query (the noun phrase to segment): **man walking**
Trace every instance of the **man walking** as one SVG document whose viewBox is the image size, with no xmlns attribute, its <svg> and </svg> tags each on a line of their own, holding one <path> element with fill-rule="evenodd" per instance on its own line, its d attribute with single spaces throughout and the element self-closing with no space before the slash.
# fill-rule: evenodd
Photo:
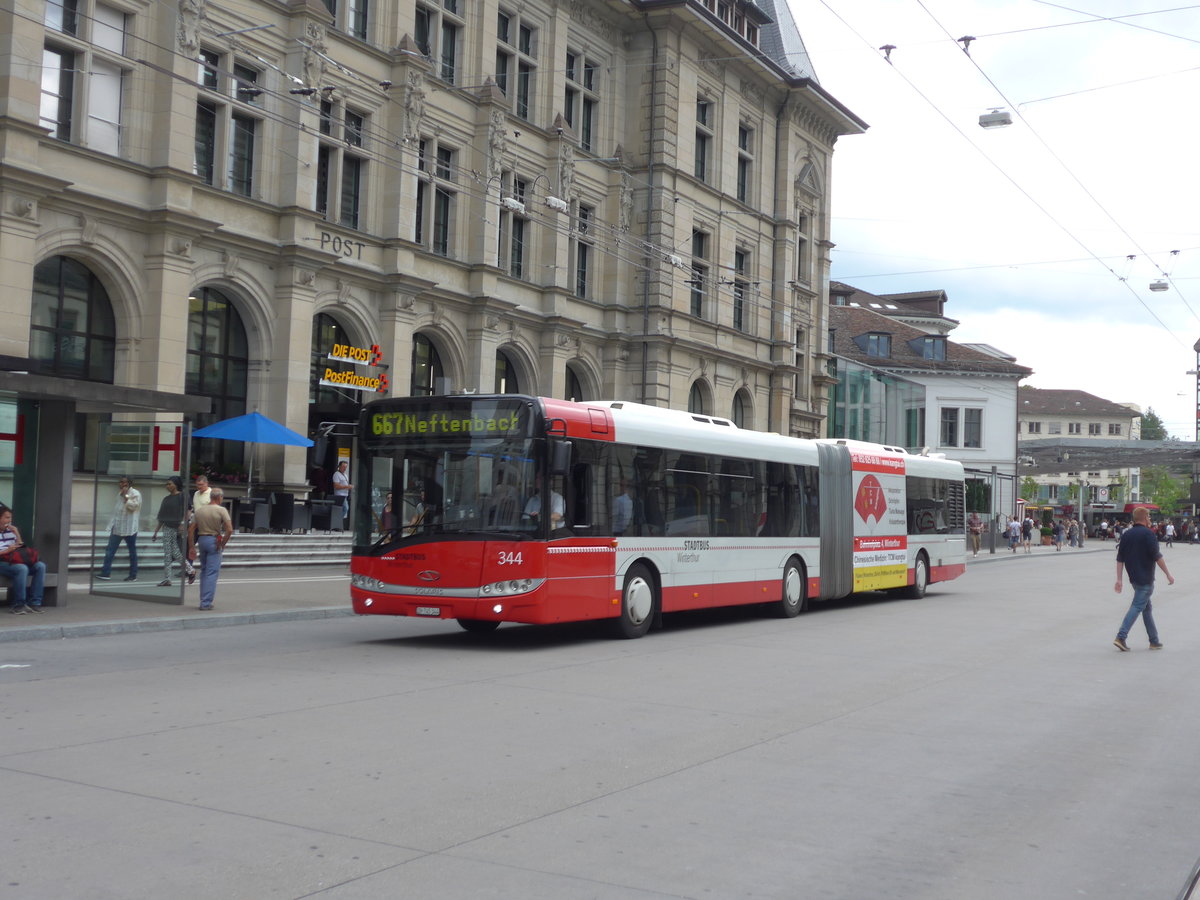
<svg viewBox="0 0 1200 900">
<path fill-rule="evenodd" d="M 136 543 L 139 529 L 139 516 L 142 500 L 140 493 L 133 486 L 130 477 L 121 477 L 119 484 L 119 493 L 109 525 L 109 538 L 104 560 L 101 570 L 95 577 L 102 580 L 109 580 L 115 554 L 123 539 L 127 544 L 130 560 L 129 575 L 124 580 L 128 582 L 136 581 L 138 570 L 138 559 Z"/>
<path fill-rule="evenodd" d="M 976 511 L 972 511 L 968 519 L 967 523 L 973 557 L 977 557 L 980 547 L 981 537 L 983 530 L 983 521 Z"/>
<path fill-rule="evenodd" d="M 337 468 L 332 477 L 332 483 L 334 498 L 341 501 L 342 516 L 344 521 L 349 516 L 349 496 L 353 486 L 348 477 L 348 461 L 344 459 L 338 462 Z"/>
<path fill-rule="evenodd" d="M 233 526 L 228 512 L 222 504 L 223 490 L 215 486 L 211 491 L 210 504 L 196 508 L 189 530 L 189 557 L 198 554 L 200 569 L 200 610 L 212 610 L 223 551 L 233 533 Z"/>
<path fill-rule="evenodd" d="M 1126 640 L 1132 627 L 1140 615 L 1146 628 L 1151 649 L 1158 650 L 1163 648 L 1152 613 L 1151 595 L 1154 589 L 1155 565 L 1162 570 L 1170 585 L 1175 584 L 1159 548 L 1158 539 L 1150 527 L 1150 513 L 1146 507 L 1136 507 L 1133 512 L 1133 526 L 1122 536 L 1117 549 L 1115 592 L 1122 592 L 1122 565 L 1128 574 L 1130 583 L 1134 590 L 1132 602 L 1113 643 L 1121 651 L 1129 651 Z"/>
</svg>

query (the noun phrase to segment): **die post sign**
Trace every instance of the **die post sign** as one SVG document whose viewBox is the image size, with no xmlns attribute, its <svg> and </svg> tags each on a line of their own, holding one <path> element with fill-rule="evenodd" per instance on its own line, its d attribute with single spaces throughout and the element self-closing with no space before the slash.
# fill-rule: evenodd
<svg viewBox="0 0 1200 900">
<path fill-rule="evenodd" d="M 319 381 L 320 385 L 371 393 L 386 394 L 390 385 L 387 372 L 374 370 L 386 368 L 382 362 L 382 354 L 378 345 L 373 345 L 369 348 L 357 347 L 347 344 L 334 344 L 326 357 L 332 363 L 347 364 L 354 367 L 363 366 L 368 368 L 368 373 L 360 374 L 357 368 L 336 368 L 332 365 L 327 365 Z"/>
</svg>

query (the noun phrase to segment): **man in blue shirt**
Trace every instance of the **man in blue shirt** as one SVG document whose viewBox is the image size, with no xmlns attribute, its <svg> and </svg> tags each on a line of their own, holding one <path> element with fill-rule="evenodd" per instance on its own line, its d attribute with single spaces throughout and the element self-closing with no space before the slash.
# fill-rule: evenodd
<svg viewBox="0 0 1200 900">
<path fill-rule="evenodd" d="M 1122 565 L 1128 574 L 1130 584 L 1134 589 L 1133 600 L 1113 643 L 1121 651 L 1129 651 L 1126 639 L 1132 626 L 1140 615 L 1147 630 L 1151 649 L 1163 649 L 1152 613 L 1151 595 L 1154 588 L 1155 566 L 1161 569 L 1171 585 L 1175 583 L 1160 552 L 1157 538 L 1149 526 L 1150 520 L 1149 510 L 1144 507 L 1136 507 L 1133 512 L 1133 526 L 1123 533 L 1117 548 L 1117 561 L 1115 591 L 1119 594 L 1122 590 Z"/>
</svg>

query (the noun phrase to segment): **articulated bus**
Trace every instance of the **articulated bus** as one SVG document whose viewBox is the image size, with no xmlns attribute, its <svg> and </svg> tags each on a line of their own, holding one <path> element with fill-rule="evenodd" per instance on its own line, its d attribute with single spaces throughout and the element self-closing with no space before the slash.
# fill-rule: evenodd
<svg viewBox="0 0 1200 900">
<path fill-rule="evenodd" d="M 575 402 L 515 395 L 457 395 L 376 400 L 363 408 L 357 445 L 351 594 L 355 613 L 454 619 L 467 631 L 490 631 L 504 621 L 535 624 L 608 619 L 619 637 L 641 637 L 669 611 L 768 603 L 783 617 L 796 616 L 812 602 L 880 589 L 919 599 L 930 583 L 953 579 L 965 571 L 964 485 L 962 464 L 879 445 L 835 440 L 805 440 L 740 429 L 728 420 L 621 401 Z"/>
</svg>

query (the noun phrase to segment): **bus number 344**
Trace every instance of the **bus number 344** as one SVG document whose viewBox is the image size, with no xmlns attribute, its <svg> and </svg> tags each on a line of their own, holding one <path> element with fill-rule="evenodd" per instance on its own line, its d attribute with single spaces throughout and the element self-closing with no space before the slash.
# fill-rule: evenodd
<svg viewBox="0 0 1200 900">
<path fill-rule="evenodd" d="M 523 561 L 521 552 L 511 552 L 500 551 L 498 554 L 498 564 L 502 566 L 507 565 L 521 565 Z"/>
</svg>

